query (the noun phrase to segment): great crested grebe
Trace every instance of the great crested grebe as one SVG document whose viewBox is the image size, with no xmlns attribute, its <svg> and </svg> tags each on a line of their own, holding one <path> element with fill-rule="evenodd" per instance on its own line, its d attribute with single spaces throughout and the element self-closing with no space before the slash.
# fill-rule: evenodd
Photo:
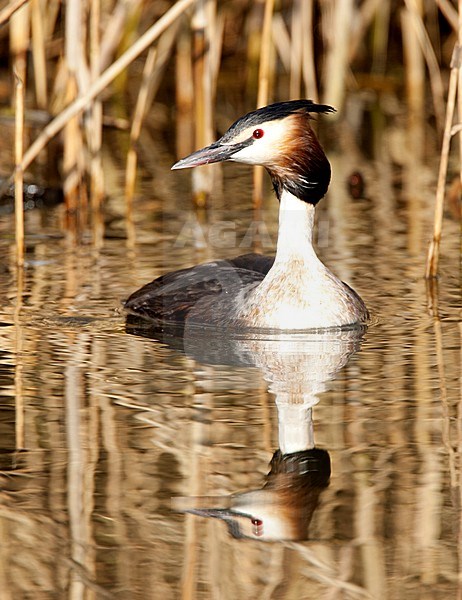
<svg viewBox="0 0 462 600">
<path fill-rule="evenodd" d="M 316 104 L 309 100 L 297 100 L 272 104 L 249 113 L 236 121 L 218 141 L 178 161 L 171 169 L 188 168 L 227 160 L 263 166 L 267 169 L 280 204 L 277 248 L 275 258 L 251 253 L 234 259 L 211 262 L 163 275 L 132 294 L 124 304 L 130 313 L 158 322 L 181 323 L 237 328 L 256 328 L 294 330 L 345 326 L 366 321 L 369 316 L 365 304 L 355 291 L 336 277 L 317 257 L 312 244 L 315 206 L 327 191 L 331 174 L 330 165 L 310 125 L 311 113 L 329 113 L 335 111 L 331 106 Z"/>
</svg>

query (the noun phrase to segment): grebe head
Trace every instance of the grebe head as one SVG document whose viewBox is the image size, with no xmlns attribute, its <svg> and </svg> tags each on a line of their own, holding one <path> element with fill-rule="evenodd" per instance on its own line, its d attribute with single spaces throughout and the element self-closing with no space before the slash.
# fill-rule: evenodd
<svg viewBox="0 0 462 600">
<path fill-rule="evenodd" d="M 172 169 L 180 169 L 204 165 L 228 160 L 266 167 L 271 177 L 276 193 L 279 199 L 284 188 L 300 199 L 315 205 L 326 193 L 330 180 L 330 165 L 310 125 L 311 113 L 330 113 L 336 111 L 332 107 L 315 103 L 310 100 L 295 100 L 272 104 L 249 113 L 236 121 L 219 140 L 209 146 L 195 152 L 173 165 Z"/>
</svg>

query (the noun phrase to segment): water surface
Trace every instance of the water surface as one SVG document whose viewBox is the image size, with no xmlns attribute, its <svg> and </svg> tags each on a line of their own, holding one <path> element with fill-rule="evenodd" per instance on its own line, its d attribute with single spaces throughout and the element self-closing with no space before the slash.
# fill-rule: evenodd
<svg viewBox="0 0 462 600">
<path fill-rule="evenodd" d="M 1 218 L 0 315 L 1 472 L 0 511 L 0 586 L 2 598 L 220 598 L 306 598 L 443 599 L 461 597 L 460 577 L 461 545 L 460 311 L 459 240 L 457 222 L 449 212 L 445 219 L 439 288 L 430 296 L 423 277 L 426 246 L 432 226 L 433 171 L 422 166 L 417 179 L 405 168 L 398 173 L 386 156 L 367 163 L 346 152 L 331 153 L 334 177 L 329 195 L 319 206 L 317 244 L 321 259 L 363 296 L 374 317 L 366 332 L 288 336 L 237 336 L 226 338 L 187 331 L 185 338 L 159 334 L 152 339 L 126 332 L 121 302 L 140 285 L 169 270 L 250 251 L 252 245 L 269 254 L 276 243 L 277 205 L 269 191 L 261 216 L 250 211 L 250 172 L 236 165 L 225 166 L 222 190 L 215 193 L 209 211 L 193 212 L 188 191 L 189 173 L 170 173 L 171 156 L 160 146 L 154 180 L 144 174 L 134 208 L 134 229 L 127 232 L 122 186 L 112 185 L 106 207 L 106 235 L 100 249 L 92 245 L 89 235 L 76 245 L 63 226 L 62 207 L 27 212 L 27 263 L 23 280 L 16 272 L 12 242 L 13 220 L 8 214 Z M 351 199 L 345 181 L 359 165 L 366 179 L 365 198 Z M 126 241 L 135 231 L 135 245 Z"/>
</svg>

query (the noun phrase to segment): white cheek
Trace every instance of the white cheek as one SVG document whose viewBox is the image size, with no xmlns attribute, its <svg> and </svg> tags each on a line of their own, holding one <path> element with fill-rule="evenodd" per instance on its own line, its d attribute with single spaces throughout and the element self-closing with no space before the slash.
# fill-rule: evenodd
<svg viewBox="0 0 462 600">
<path fill-rule="evenodd" d="M 231 160 L 237 162 L 243 162 L 249 164 L 264 164 L 272 161 L 274 157 L 280 155 L 282 142 L 288 133 L 287 129 L 289 125 L 283 120 L 266 123 L 262 128 L 264 132 L 263 138 L 254 139 L 251 145 L 244 148 L 233 155 Z M 247 133 L 248 137 L 252 134 L 252 130 Z"/>
<path fill-rule="evenodd" d="M 267 146 L 263 147 L 257 145 L 258 139 L 254 143 L 249 146 L 244 148 L 233 155 L 230 160 L 236 162 L 240 162 L 248 164 L 255 164 L 253 165 L 263 164 L 269 160 L 274 153 L 275 152 L 271 153 L 271 149 Z"/>
</svg>

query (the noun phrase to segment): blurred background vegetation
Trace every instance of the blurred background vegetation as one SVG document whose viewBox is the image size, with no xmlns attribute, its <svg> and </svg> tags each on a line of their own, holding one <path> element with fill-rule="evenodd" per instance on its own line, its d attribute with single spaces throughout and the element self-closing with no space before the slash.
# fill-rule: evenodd
<svg viewBox="0 0 462 600">
<path fill-rule="evenodd" d="M 179 596 L 180 587 L 230 598 L 293 595 L 305 589 L 315 597 L 396 598 L 461 598 L 461 523 L 460 278 L 458 271 L 460 200 L 458 137 L 458 80 L 459 8 L 448 0 L 179 0 L 0 0 L 0 169 L 5 195 L 0 201 L 1 278 L 2 416 L 0 559 L 0 596 L 44 598 L 89 586 L 88 596 L 103 595 L 95 583 L 122 597 L 146 597 L 146 589 L 167 599 Z M 361 351 L 353 357 L 315 410 L 316 441 L 331 453 L 334 474 L 317 522 L 324 535 L 313 546 L 243 546 L 226 537 L 226 530 L 198 522 L 196 528 L 167 512 L 170 495 L 229 493 L 258 486 L 277 438 L 277 417 L 264 380 L 255 370 L 206 367 L 161 344 L 126 335 L 119 300 L 165 270 L 241 253 L 251 216 L 247 168 L 243 186 L 233 164 L 225 194 L 214 193 L 207 211 L 196 211 L 204 232 L 235 217 L 238 246 L 218 247 L 208 234 L 202 246 L 193 239 L 174 247 L 180 231 L 189 218 L 190 196 L 182 186 L 192 175 L 195 203 L 204 204 L 218 166 L 169 175 L 168 166 L 176 158 L 211 141 L 241 115 L 262 103 L 306 96 L 336 106 L 337 113 L 316 123 L 333 165 L 332 190 L 318 208 L 318 249 L 339 276 L 359 290 L 378 317 Z M 430 236 L 443 138 L 450 171 L 440 170 L 445 194 L 445 252 L 440 265 L 440 319 L 427 314 L 429 301 L 423 279 L 424 249 Z M 23 245 L 21 215 L 38 187 L 46 199 L 66 202 L 56 210 L 26 212 L 27 269 L 19 268 Z M 265 217 L 273 241 L 277 230 L 277 204 L 271 198 Z M 12 216 L 1 211 L 16 196 L 16 249 Z M 357 190 L 348 195 L 347 174 L 360 175 Z"/>
<path fill-rule="evenodd" d="M 128 206 L 134 193 L 142 127 L 147 127 L 167 140 L 174 155 L 181 156 L 210 142 L 242 113 L 273 101 L 307 97 L 336 106 L 338 122 L 346 125 L 363 153 L 379 152 L 381 139 L 372 133 L 390 121 L 412 133 L 404 153 L 417 164 L 433 159 L 441 148 L 453 50 L 457 46 L 459 25 L 457 7 L 449 0 L 178 0 L 10 0 L 0 12 L 0 97 L 3 123 L 11 123 L 16 115 L 16 150 L 13 158 L 10 142 L 1 151 L 1 173 L 7 181 L 16 162 L 16 185 L 22 198 L 21 177 L 63 190 L 71 222 L 85 228 L 92 224 L 104 198 L 105 184 L 100 151 L 109 128 L 126 132 L 117 150 L 126 164 L 125 187 Z M 197 169 L 192 176 L 196 204 L 203 205 L 213 183 L 213 171 Z M 25 107 L 24 130 L 22 135 L 22 102 Z"/>
</svg>

